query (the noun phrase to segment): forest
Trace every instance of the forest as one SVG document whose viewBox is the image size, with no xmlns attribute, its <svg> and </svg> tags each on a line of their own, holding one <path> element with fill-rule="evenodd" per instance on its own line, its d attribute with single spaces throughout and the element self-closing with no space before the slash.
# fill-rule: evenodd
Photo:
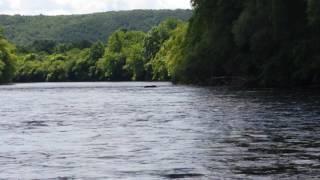
<svg viewBox="0 0 320 180">
<path fill-rule="evenodd" d="M 80 15 L 67 15 L 47 16 L 43 15 L 33 16 L 16 15 L 12 16 L 4 15 L 0 15 L 0 27 L 4 28 L 4 33 L 7 39 L 19 47 L 23 46 L 24 47 L 31 48 L 36 43 L 40 41 L 49 41 L 52 43 L 80 43 L 84 41 L 94 42 L 99 41 L 106 41 L 111 34 L 120 28 L 147 32 L 154 26 L 169 18 L 177 18 L 186 21 L 192 16 L 192 10 L 133 10 L 131 11 L 106 12 Z"/>
<path fill-rule="evenodd" d="M 124 25 L 120 27 L 103 40 L 99 38 L 87 39 L 77 39 L 77 41 L 68 41 L 60 40 L 56 42 L 51 39 L 34 41 L 31 46 L 23 40 L 14 40 L 11 42 L 19 44 L 16 47 L 7 41 L 2 32 L 0 44 L 0 79 L 2 83 L 15 82 L 48 82 L 71 81 L 147 81 L 154 80 L 205 85 L 237 85 L 255 87 L 294 87 L 317 86 L 320 82 L 320 2 L 315 0 L 192 0 L 193 14 L 189 22 L 182 18 L 169 18 L 147 31 Z M 104 31 L 104 26 L 96 26 L 99 32 Z M 87 37 L 85 35 L 76 37 Z"/>
<path fill-rule="evenodd" d="M 314 0 L 244 0 L 240 1 L 234 0 L 193 0 L 194 14 L 190 22 L 184 41 L 180 46 L 181 56 L 178 55 L 171 60 L 174 63 L 173 76 L 177 81 L 192 83 L 211 84 L 220 84 L 221 77 L 230 83 L 242 84 L 247 86 L 262 87 L 294 87 L 315 86 L 319 85 L 320 79 L 320 48 L 319 44 L 320 22 L 320 1 Z"/>
</svg>

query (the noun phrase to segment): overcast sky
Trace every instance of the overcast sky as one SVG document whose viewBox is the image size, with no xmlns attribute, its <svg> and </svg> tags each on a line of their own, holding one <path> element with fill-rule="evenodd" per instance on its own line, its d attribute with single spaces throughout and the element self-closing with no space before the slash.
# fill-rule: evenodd
<svg viewBox="0 0 320 180">
<path fill-rule="evenodd" d="M 70 14 L 82 14 L 96 12 L 101 12 L 115 10 L 147 9 L 190 9 L 190 0 L 0 0 L 0 14 L 10 14 L 33 15 L 42 14 L 47 15 Z"/>
</svg>

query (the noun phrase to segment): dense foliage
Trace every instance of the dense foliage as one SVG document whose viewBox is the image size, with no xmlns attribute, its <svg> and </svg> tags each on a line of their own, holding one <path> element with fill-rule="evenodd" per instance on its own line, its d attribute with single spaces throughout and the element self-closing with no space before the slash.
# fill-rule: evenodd
<svg viewBox="0 0 320 180">
<path fill-rule="evenodd" d="M 105 55 L 98 63 L 99 74 L 101 74 L 100 78 L 104 80 L 144 80 L 143 42 L 145 36 L 145 32 L 135 31 L 119 30 L 114 33 L 109 39 L 107 46 Z"/>
<path fill-rule="evenodd" d="M 174 76 L 179 81 L 190 83 L 216 84 L 223 80 L 244 83 L 248 85 L 261 86 L 302 86 L 320 83 L 320 48 L 319 43 L 320 23 L 320 3 L 316 0 L 245 0 L 241 1 L 235 0 L 192 0 L 195 10 L 193 17 L 190 22 L 184 42 L 179 45 L 183 52 L 181 56 L 171 59 L 179 70 L 174 71 Z"/>
<path fill-rule="evenodd" d="M 159 50 L 151 60 L 150 63 L 152 67 L 153 80 L 175 80 L 175 76 L 174 75 L 179 72 L 179 68 L 175 65 L 179 62 L 175 61 L 183 57 L 183 50 L 182 46 L 184 42 L 187 29 L 187 23 L 185 23 L 179 22 L 178 24 L 177 22 L 175 29 L 171 29 L 171 30 L 167 32 L 170 32 L 170 38 L 169 38 L 165 41 L 164 41 Z"/>
<path fill-rule="evenodd" d="M 87 41 L 91 42 L 104 41 L 115 31 L 121 28 L 129 29 L 130 30 L 147 31 L 167 18 L 175 18 L 183 20 L 188 20 L 192 14 L 192 10 L 135 10 L 133 11 L 128 11 L 110 12 L 81 15 L 43 16 L 45 15 L 33 16 L 22 16 L 18 15 L 12 16 L 0 15 L 0 26 L 4 28 L 5 34 L 8 39 L 19 47 L 22 46 L 26 46 L 29 48 L 38 50 L 37 47 L 42 44 L 47 44 L 47 49 L 54 45 L 56 43 L 79 43 Z"/>
<path fill-rule="evenodd" d="M 63 52 L 57 51 L 51 54 L 43 51 L 42 52 L 23 54 L 19 54 L 16 74 L 15 81 L 20 82 L 42 82 L 49 81 L 47 82 L 66 81 L 94 81 L 97 79 L 96 68 L 96 63 L 104 54 L 105 47 L 103 43 L 97 42 L 92 45 L 91 48 L 86 48 L 82 49 L 74 48 Z"/>
<path fill-rule="evenodd" d="M 89 47 L 76 44 L 66 44 L 64 43 L 53 46 L 48 42 L 39 43 L 32 51 L 25 50 L 19 52 L 15 81 L 20 82 L 38 82 L 81 81 L 125 81 L 134 80 L 138 81 L 149 80 L 170 80 L 165 62 L 167 62 L 158 53 L 163 46 L 170 40 L 179 25 L 186 24 L 179 20 L 170 18 L 156 26 L 146 33 L 142 31 L 130 31 L 126 29 L 121 29 L 114 32 L 109 38 L 107 43 L 98 42 L 91 45 Z"/>
<path fill-rule="evenodd" d="M 147 79 L 162 80 L 169 80 L 167 69 L 165 65 L 159 55 L 158 56 L 160 50 L 165 44 L 173 34 L 174 30 L 181 24 L 184 22 L 174 19 L 168 19 L 160 24 L 160 25 L 153 28 L 148 32 L 144 41 L 144 56 L 145 60 L 146 76 Z"/>
<path fill-rule="evenodd" d="M 14 46 L 13 46 L 6 40 L 4 38 L 2 34 L 2 30 L 0 28 L 0 83 L 7 83 L 11 82 L 12 79 L 14 74 L 15 63 Z"/>
<path fill-rule="evenodd" d="M 131 27 L 119 29 L 110 35 L 106 44 L 98 41 L 92 42 L 85 38 L 77 42 L 71 42 L 59 43 L 48 40 L 44 41 L 35 41 L 30 48 L 19 48 L 17 68 L 15 80 L 20 82 L 47 81 L 104 81 L 153 80 L 170 80 L 178 82 L 210 85 L 229 84 L 265 87 L 283 87 L 320 85 L 320 3 L 316 0 L 193 0 L 194 14 L 188 23 L 175 19 L 167 19 L 147 32 L 135 30 Z M 2 60 L 7 66 L 10 71 L 5 71 L 10 78 L 13 71 L 12 61 Z M 6 45 L 2 45 L 10 55 L 12 47 L 4 40 Z M 8 59 L 14 59 L 14 56 L 4 56 Z M 168 13 L 177 11 L 163 11 Z M 141 13 L 145 11 L 133 11 Z M 120 27 L 129 27 L 124 25 Z"/>
</svg>

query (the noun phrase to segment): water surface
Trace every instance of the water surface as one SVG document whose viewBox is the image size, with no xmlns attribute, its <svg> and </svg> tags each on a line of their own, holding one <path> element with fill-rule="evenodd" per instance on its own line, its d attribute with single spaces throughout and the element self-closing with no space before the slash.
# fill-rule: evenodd
<svg viewBox="0 0 320 180">
<path fill-rule="evenodd" d="M 187 179 L 320 179 L 320 94 L 308 91 L 242 90 L 229 90 L 225 88 L 210 88 L 187 86 L 175 86 L 168 83 L 41 83 L 37 84 L 19 84 L 0 87 L 0 178 L 9 179 L 122 179 L 142 180 L 186 178 Z M 157 84 L 158 88 L 146 89 L 142 86 Z"/>
</svg>

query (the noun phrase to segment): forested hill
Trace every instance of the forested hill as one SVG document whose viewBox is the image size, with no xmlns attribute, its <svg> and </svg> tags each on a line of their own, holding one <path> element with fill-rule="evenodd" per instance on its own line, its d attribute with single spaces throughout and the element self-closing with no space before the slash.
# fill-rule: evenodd
<svg viewBox="0 0 320 180">
<path fill-rule="evenodd" d="M 4 30 L 5 35 L 8 40 L 19 46 L 28 46 L 38 40 L 50 40 L 58 42 L 78 42 L 86 40 L 89 41 L 94 42 L 98 40 L 105 41 L 112 33 L 120 28 L 131 30 L 147 31 L 164 20 L 171 17 L 183 20 L 188 20 L 192 14 L 192 10 L 135 10 L 131 11 L 109 12 L 83 15 L 46 16 L 42 15 L 36 16 L 24 16 L 16 15 L 14 16 L 0 15 L 0 25 Z"/>
<path fill-rule="evenodd" d="M 17 64 L 12 63 L 15 58 L 10 43 L 3 39 L 0 48 L 2 63 L 0 70 L 8 70 L 11 64 L 16 68 L 15 73 L 9 73 L 3 82 L 8 82 L 12 79 L 17 82 L 68 81 L 90 81 L 171 80 L 178 83 L 185 83 L 209 85 L 223 85 L 228 84 L 240 86 L 263 87 L 320 87 L 320 0 L 314 0 L 204 0 L 192 0 L 193 11 L 180 10 L 176 11 L 134 11 L 116 12 L 88 15 L 47 17 L 43 16 L 29 17 L 8 17 L 12 22 L 6 25 L 4 20 L 0 20 L 6 30 L 8 39 L 19 45 L 30 43 L 34 40 L 79 41 L 88 40 L 93 41 L 102 40 L 94 43 L 79 43 L 52 43 L 48 41 L 37 41 L 32 45 L 25 48 L 17 47 Z M 190 18 L 189 22 L 166 18 L 173 17 L 184 20 Z M 168 19 L 160 23 L 163 19 Z"/>
</svg>

